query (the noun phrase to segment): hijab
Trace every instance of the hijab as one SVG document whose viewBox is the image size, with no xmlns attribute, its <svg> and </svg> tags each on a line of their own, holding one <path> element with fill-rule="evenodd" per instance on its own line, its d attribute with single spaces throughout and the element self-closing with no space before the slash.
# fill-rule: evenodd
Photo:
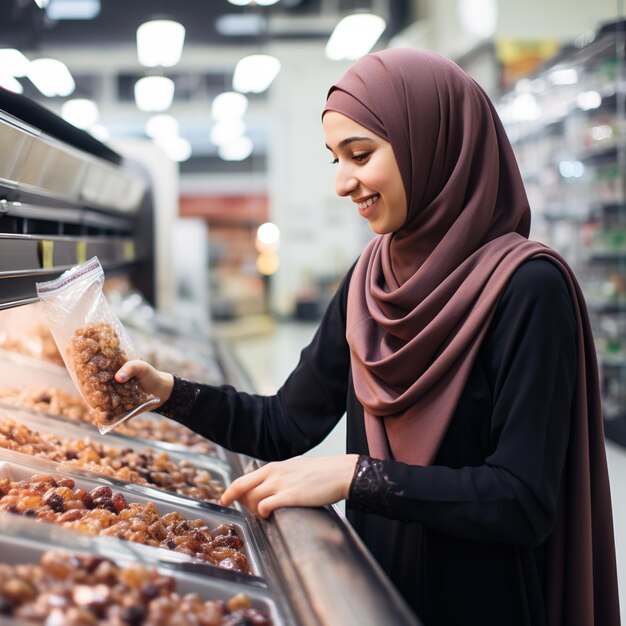
<svg viewBox="0 0 626 626">
<path fill-rule="evenodd" d="M 350 350 L 355 393 L 363 407 L 368 447 L 372 456 L 417 465 L 431 465 L 445 435 L 499 300 L 516 268 L 531 258 L 546 258 L 561 270 L 570 290 L 578 327 L 578 370 L 567 459 L 562 482 L 556 529 L 549 541 L 548 590 L 547 604 L 550 626 L 579 624 L 603 626 L 619 624 L 612 518 L 596 357 L 587 310 L 580 287 L 566 262 L 552 249 L 529 239 L 530 211 L 525 190 L 510 143 L 492 103 L 477 83 L 451 61 L 431 52 L 409 49 L 392 49 L 363 56 L 330 89 L 324 111 L 338 111 L 391 143 L 404 185 L 408 208 L 406 221 L 399 231 L 375 237 L 359 257 L 349 284 L 346 335 Z"/>
</svg>

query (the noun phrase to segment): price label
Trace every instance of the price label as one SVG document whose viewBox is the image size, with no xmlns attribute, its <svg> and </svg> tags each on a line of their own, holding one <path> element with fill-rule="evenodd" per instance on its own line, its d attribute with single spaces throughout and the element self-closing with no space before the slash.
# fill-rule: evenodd
<svg viewBox="0 0 626 626">
<path fill-rule="evenodd" d="M 128 262 L 134 261 L 136 256 L 135 251 L 135 245 L 133 240 L 124 240 L 123 255 L 125 261 Z"/>
<path fill-rule="evenodd" d="M 44 269 L 49 269 L 54 267 L 54 242 L 49 240 L 39 241 L 39 251 L 41 266 Z"/>
<path fill-rule="evenodd" d="M 78 241 L 76 245 L 76 260 L 78 264 L 84 264 L 87 260 L 87 241 Z"/>
</svg>

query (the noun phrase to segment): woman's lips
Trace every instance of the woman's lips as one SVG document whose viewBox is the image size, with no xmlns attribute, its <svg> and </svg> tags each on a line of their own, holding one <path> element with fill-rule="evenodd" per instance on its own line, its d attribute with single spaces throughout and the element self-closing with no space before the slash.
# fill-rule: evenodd
<svg viewBox="0 0 626 626">
<path fill-rule="evenodd" d="M 362 217 L 367 218 L 371 216 L 374 211 L 380 196 L 376 195 L 363 202 L 357 204 L 359 212 Z"/>
</svg>

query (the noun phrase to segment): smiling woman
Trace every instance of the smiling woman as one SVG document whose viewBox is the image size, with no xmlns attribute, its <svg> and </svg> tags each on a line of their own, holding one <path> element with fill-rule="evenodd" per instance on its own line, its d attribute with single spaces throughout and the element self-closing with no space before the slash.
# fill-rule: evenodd
<svg viewBox="0 0 626 626">
<path fill-rule="evenodd" d="M 619 616 L 613 534 L 596 356 L 586 306 L 576 279 L 566 262 L 552 249 L 529 239 L 530 208 L 514 156 L 496 111 L 482 89 L 454 63 L 430 52 L 397 48 L 364 56 L 330 89 L 322 117 L 326 143 L 336 163 L 336 193 L 351 199 L 376 233 L 341 284 L 309 346 L 302 351 L 299 364 L 274 396 L 249 395 L 227 386 L 201 385 L 158 371 L 142 361 L 130 361 L 116 374 L 119 382 L 135 377 L 146 392 L 168 400 L 158 411 L 227 447 L 271 462 L 233 482 L 221 496 L 223 505 L 238 500 L 261 518 L 284 506 L 319 506 L 347 499 L 347 517 L 387 574 L 426 626 L 618 626 Z M 323 459 L 300 456 L 325 438 L 345 413 L 347 417 L 347 454 Z"/>
<path fill-rule="evenodd" d="M 323 122 L 327 147 L 334 156 L 333 164 L 338 167 L 335 180 L 336 192 L 339 196 L 349 196 L 358 207 L 360 215 L 367 219 L 372 230 L 379 235 L 400 231 L 407 218 L 407 202 L 401 177 L 391 144 L 344 115 L 330 111 L 324 115 Z"/>
</svg>

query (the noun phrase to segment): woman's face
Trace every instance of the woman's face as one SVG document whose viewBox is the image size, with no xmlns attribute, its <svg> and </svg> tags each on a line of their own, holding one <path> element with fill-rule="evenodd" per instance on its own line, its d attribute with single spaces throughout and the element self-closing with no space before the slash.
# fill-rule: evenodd
<svg viewBox="0 0 626 626">
<path fill-rule="evenodd" d="M 390 143 L 344 115 L 333 111 L 329 111 L 322 116 L 326 145 L 333 156 L 333 163 L 337 168 L 335 180 L 337 194 L 342 197 L 347 196 L 357 205 L 360 215 L 368 220 L 370 228 L 379 235 L 399 231 L 407 220 L 407 200 L 401 175 Z"/>
</svg>

